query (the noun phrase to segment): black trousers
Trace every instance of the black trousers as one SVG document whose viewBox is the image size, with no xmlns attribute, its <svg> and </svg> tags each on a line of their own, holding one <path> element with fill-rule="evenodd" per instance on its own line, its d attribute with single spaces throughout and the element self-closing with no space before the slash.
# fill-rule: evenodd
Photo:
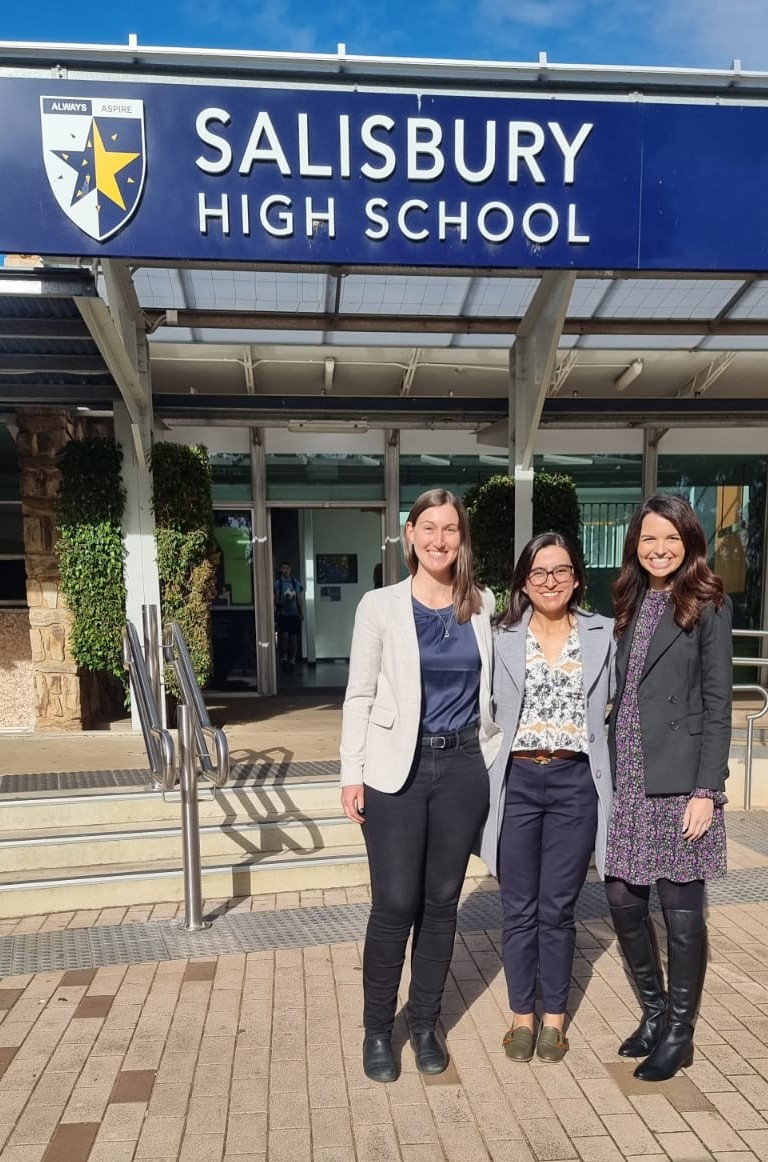
<svg viewBox="0 0 768 1162">
<path fill-rule="evenodd" d="M 419 746 L 406 786 L 393 795 L 365 788 L 365 822 L 363 830 L 370 865 L 372 905 L 365 942 L 363 968 L 365 1033 L 388 1036 L 392 1028 L 408 936 L 413 931 L 408 1019 L 411 1032 L 425 1032 L 435 1028 L 454 945 L 458 902 L 474 838 L 488 811 L 489 780 L 476 735 L 452 749 L 440 750 Z"/>
<path fill-rule="evenodd" d="M 499 847 L 499 878 L 503 915 L 502 954 L 511 1011 L 521 1013 L 533 1013 L 538 973 L 544 1011 L 555 1014 L 566 1010 L 575 944 L 574 908 L 587 873 L 597 828 L 597 796 L 587 758 L 579 759 L 559 759 L 542 766 L 523 759 L 513 760 L 508 771 L 505 808 Z"/>
</svg>

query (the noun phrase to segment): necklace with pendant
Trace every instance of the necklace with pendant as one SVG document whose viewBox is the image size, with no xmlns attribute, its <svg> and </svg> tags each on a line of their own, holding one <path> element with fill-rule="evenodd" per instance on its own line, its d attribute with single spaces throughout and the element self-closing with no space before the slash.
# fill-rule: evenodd
<svg viewBox="0 0 768 1162">
<path fill-rule="evenodd" d="M 443 640 L 444 640 L 450 637 L 450 630 L 452 626 L 454 617 L 454 611 L 452 607 L 447 617 L 444 617 L 442 613 L 436 609 L 431 610 L 438 618 L 443 628 Z"/>
</svg>

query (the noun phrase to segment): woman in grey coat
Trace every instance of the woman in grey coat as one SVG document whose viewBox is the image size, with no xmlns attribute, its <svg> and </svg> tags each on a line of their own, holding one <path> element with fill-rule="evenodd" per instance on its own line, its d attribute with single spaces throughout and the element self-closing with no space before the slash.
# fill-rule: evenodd
<svg viewBox="0 0 768 1162">
<path fill-rule="evenodd" d="M 503 912 L 502 952 L 512 1019 L 503 1043 L 508 1058 L 528 1062 L 535 1052 L 542 1061 L 559 1062 L 569 1048 L 563 1027 L 575 945 L 574 909 L 594 848 L 598 870 L 602 877 L 612 790 L 605 721 L 614 656 L 612 620 L 580 609 L 576 601 L 584 586 L 584 571 L 577 549 L 561 534 L 549 532 L 534 537 L 523 549 L 515 569 L 507 609 L 501 617 L 495 639 L 494 686 L 496 721 L 504 733 L 501 750 L 490 770 L 490 807 L 479 850 L 490 871 L 499 878 Z M 537 975 L 540 979 L 543 1007 L 541 1029 L 536 1040 L 534 1008 Z"/>
</svg>

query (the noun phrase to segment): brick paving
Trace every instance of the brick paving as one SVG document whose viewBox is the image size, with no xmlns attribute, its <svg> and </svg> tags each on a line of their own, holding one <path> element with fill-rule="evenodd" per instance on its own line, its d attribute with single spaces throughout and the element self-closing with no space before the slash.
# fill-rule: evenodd
<svg viewBox="0 0 768 1162">
<path fill-rule="evenodd" d="M 511 1064 L 500 1048 L 507 1012 L 497 927 L 461 926 L 445 998 L 443 1021 L 452 1060 L 445 1075 L 427 1079 L 416 1072 L 401 1013 L 394 1034 L 403 1073 L 390 1087 L 369 1083 L 360 1069 L 361 940 L 319 939 L 300 945 L 5 975 L 0 980 L 0 1159 L 4 1162 L 460 1162 L 611 1162 L 616 1159 L 739 1162 L 768 1158 L 768 885 L 756 902 L 710 902 L 711 957 L 693 1067 L 666 1084 L 642 1085 L 615 1052 L 617 1041 L 633 1027 L 637 1008 L 593 884 L 586 887 L 592 903 L 579 923 L 571 1000 L 570 1052 L 561 1066 Z M 365 888 L 308 891 L 206 904 L 210 914 L 289 925 L 290 918 L 365 909 Z M 181 909 L 175 905 L 56 914 L 2 923 L 0 940 L 135 925 L 176 926 Z M 764 877 L 767 816 L 756 812 L 733 825 L 739 880 Z M 483 895 L 497 908 L 495 885 L 490 880 L 469 880 L 462 905 L 465 911 Z"/>
</svg>

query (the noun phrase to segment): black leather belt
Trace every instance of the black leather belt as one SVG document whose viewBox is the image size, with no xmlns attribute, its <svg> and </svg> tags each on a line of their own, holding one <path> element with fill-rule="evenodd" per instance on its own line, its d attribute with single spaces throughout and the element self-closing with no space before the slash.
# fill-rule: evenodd
<svg viewBox="0 0 768 1162">
<path fill-rule="evenodd" d="M 447 749 L 455 749 L 465 742 L 477 737 L 478 731 L 478 724 L 472 724 L 459 731 L 434 735 L 421 735 L 420 745 L 425 748 L 442 750 Z"/>
<path fill-rule="evenodd" d="M 534 763 L 538 765 L 547 765 L 557 759 L 584 759 L 588 757 L 584 752 L 575 751 L 566 749 L 558 749 L 553 751 L 529 751 L 517 750 L 511 752 L 513 759 L 523 759 Z"/>
</svg>

